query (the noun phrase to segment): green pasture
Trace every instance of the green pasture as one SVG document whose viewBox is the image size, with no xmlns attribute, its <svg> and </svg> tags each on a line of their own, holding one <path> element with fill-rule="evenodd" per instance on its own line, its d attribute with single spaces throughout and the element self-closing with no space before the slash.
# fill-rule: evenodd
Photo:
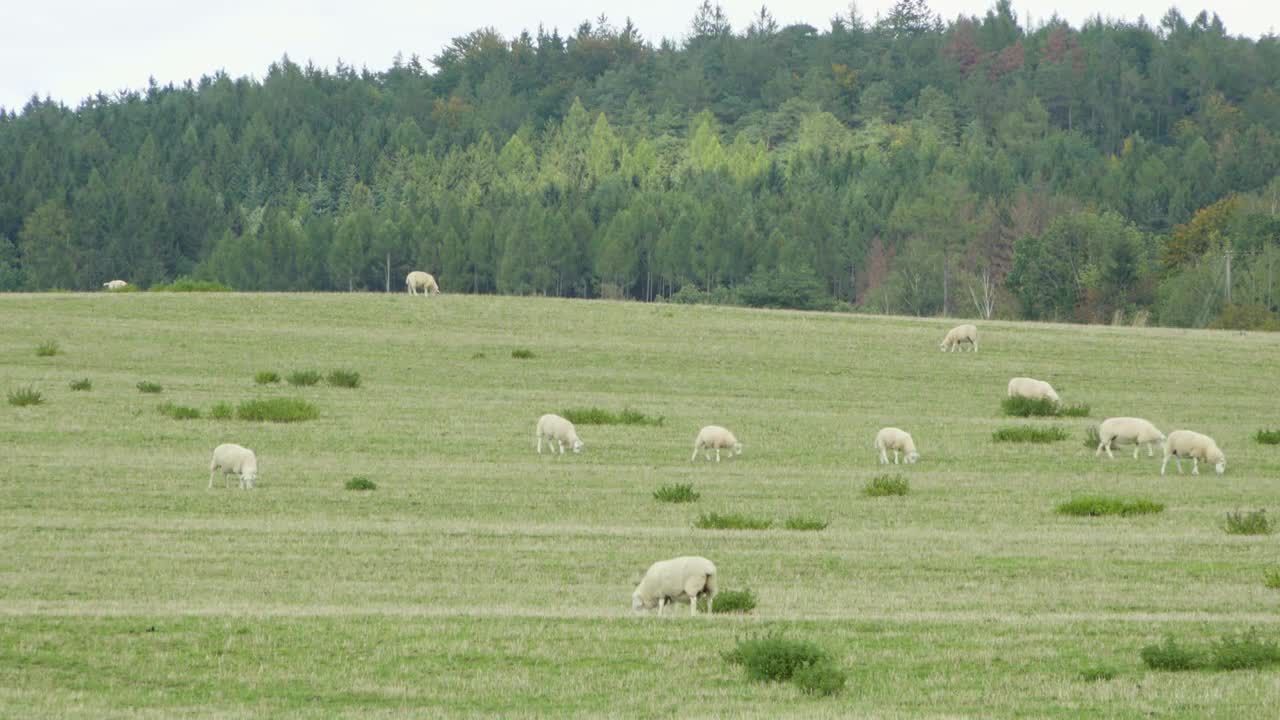
<svg viewBox="0 0 1280 720">
<path fill-rule="evenodd" d="M 1280 639 L 1280 593 L 1263 582 L 1280 563 L 1280 535 L 1230 536 L 1223 528 L 1226 512 L 1264 508 L 1280 520 L 1280 447 L 1255 443 L 1255 432 L 1280 425 L 1280 334 L 980 322 L 980 353 L 939 353 L 938 342 L 955 321 L 595 301 L 451 295 L 98 293 L 0 296 L 0 394 L 31 386 L 44 402 L 0 408 L 0 717 L 117 718 L 228 717 L 959 717 L 1274 718 L 1280 710 L 1280 669 L 1170 673 L 1145 669 L 1138 650 L 1167 636 L 1198 643 L 1252 627 Z M 649 563 L 685 553 L 715 560 L 722 589 L 752 589 L 760 604 L 749 616 L 632 616 L 629 593 Z M 1213 435 L 1229 459 L 1226 475 L 1159 475 L 1160 457 L 1098 459 L 1084 444 L 1086 428 L 1111 415 L 1141 415 L 1166 431 L 1187 428 Z M 720 657 L 740 638 L 776 631 L 823 645 L 849 674 L 843 693 L 816 699 L 787 684 L 753 684 Z M 579 425 L 583 454 L 537 455 L 533 427 L 540 413 L 590 407 L 664 417 L 662 425 Z M 1009 378 L 1019 374 L 1050 380 L 1065 401 L 1091 405 L 1090 418 L 1005 418 L 998 410 Z M 319 419 L 285 424 L 208 418 L 212 405 L 278 397 L 304 399 L 320 409 Z M 260 458 L 257 489 L 207 488 L 210 451 L 222 441 L 250 446 Z M 1163 512 L 1131 517 L 1071 517 L 1054 509 L 1083 494 L 1162 502 Z M 740 459 L 689 462 L 694 435 L 706 423 L 728 426 L 746 446 Z M 923 457 L 915 466 L 878 466 L 872 438 L 886 424 L 911 431 Z M 256 384 L 256 373 L 358 371 L 360 386 Z M 994 430 L 1025 424 L 1065 427 L 1069 439 L 1044 443 L 993 442 Z M 712 511 L 774 519 L 770 530 L 696 530 L 694 519 Z M 863 486 L 886 472 L 909 480 L 907 496 L 868 497 Z M 691 483 L 697 502 L 657 502 L 655 489 Z M 166 403 L 201 409 L 201 419 L 174 419 L 156 409 Z M 822 531 L 786 530 L 791 516 L 830 521 Z M 374 491 L 344 489 L 356 475 L 377 484 Z M 1116 677 L 1089 681 L 1081 673 L 1103 665 Z M 161 393 L 139 393 L 140 381 L 162 385 Z"/>
</svg>

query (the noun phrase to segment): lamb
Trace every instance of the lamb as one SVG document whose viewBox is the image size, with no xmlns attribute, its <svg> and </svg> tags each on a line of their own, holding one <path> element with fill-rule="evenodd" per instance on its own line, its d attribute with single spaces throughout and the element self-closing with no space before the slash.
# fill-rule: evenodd
<svg viewBox="0 0 1280 720">
<path fill-rule="evenodd" d="M 104 283 L 102 286 L 108 290 L 117 290 L 122 289 L 129 285 L 125 280 L 115 279 Z"/>
<path fill-rule="evenodd" d="M 1198 464 L 1201 460 L 1214 465 L 1215 472 L 1220 475 L 1225 472 L 1226 462 L 1224 454 L 1211 437 L 1188 430 L 1177 430 L 1169 434 L 1164 445 L 1164 456 L 1161 467 L 1161 475 L 1165 475 L 1165 468 L 1170 457 L 1174 457 L 1178 471 L 1182 472 L 1181 459 L 1187 457 L 1193 458 L 1193 475 L 1198 475 Z"/>
<path fill-rule="evenodd" d="M 887 427 L 880 430 L 875 437 L 874 447 L 879 451 L 879 464 L 888 464 L 887 450 L 892 450 L 894 454 L 894 464 L 899 464 L 899 451 L 904 454 L 904 460 L 906 464 L 914 464 L 920 457 L 911 435 L 903 430 L 893 427 Z"/>
<path fill-rule="evenodd" d="M 240 489 L 253 489 L 257 474 L 257 460 L 253 451 L 240 445 L 227 443 L 219 445 L 214 449 L 210 467 L 210 477 L 208 486 L 211 490 L 216 472 L 221 469 L 224 477 L 224 488 L 226 475 L 233 474 L 238 476 Z"/>
<path fill-rule="evenodd" d="M 724 448 L 729 450 L 728 454 L 730 458 L 743 452 L 743 446 L 730 431 L 723 427 L 715 425 L 702 427 L 695 439 L 691 462 L 695 461 L 699 450 L 703 450 L 706 459 L 710 461 L 710 450 L 715 449 L 715 461 L 720 462 L 720 450 Z"/>
<path fill-rule="evenodd" d="M 1105 419 L 1098 427 L 1099 444 L 1095 452 L 1096 457 L 1105 449 L 1109 458 L 1114 458 L 1112 447 L 1117 444 L 1134 443 L 1134 458 L 1137 459 L 1141 445 L 1146 444 L 1150 458 L 1154 456 L 1153 445 L 1163 443 L 1167 437 L 1150 422 L 1140 418 L 1119 417 Z"/>
<path fill-rule="evenodd" d="M 420 271 L 412 271 L 406 277 L 406 284 L 408 292 L 412 295 L 416 295 L 420 289 L 424 295 L 439 294 L 440 290 L 435 279 L 431 274 Z"/>
<path fill-rule="evenodd" d="M 666 602 L 689 600 L 691 616 L 695 616 L 698 595 L 707 596 L 707 612 L 711 612 L 717 590 L 715 565 L 708 559 L 698 556 L 683 556 L 668 560 L 655 562 L 649 568 L 633 593 L 632 610 L 637 613 L 656 606 L 660 617 Z"/>
<path fill-rule="evenodd" d="M 1060 402 L 1059 396 L 1049 383 L 1031 378 L 1023 377 L 1016 377 L 1009 380 L 1007 391 L 1008 397 L 1023 397 L 1031 399 L 1049 399 L 1056 403 Z"/>
<path fill-rule="evenodd" d="M 949 350 L 954 351 L 959 350 L 960 346 L 966 342 L 970 344 L 974 352 L 978 351 L 977 327 L 973 324 L 962 324 L 950 330 L 946 335 L 939 348 L 945 352 Z"/>
<path fill-rule="evenodd" d="M 538 454 L 542 453 L 542 439 L 547 438 L 549 448 L 554 455 L 558 444 L 560 454 L 563 455 L 565 451 L 565 443 L 570 443 L 573 453 L 579 453 L 585 445 L 579 438 L 572 422 L 558 415 L 552 414 L 545 414 L 539 418 L 536 426 L 537 446 Z"/>
</svg>

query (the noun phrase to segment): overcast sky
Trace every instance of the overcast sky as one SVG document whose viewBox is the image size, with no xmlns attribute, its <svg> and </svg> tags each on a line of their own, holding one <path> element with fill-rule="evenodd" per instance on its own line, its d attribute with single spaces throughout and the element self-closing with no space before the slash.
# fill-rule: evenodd
<svg viewBox="0 0 1280 720">
<path fill-rule="evenodd" d="M 617 26 L 629 16 L 647 39 L 684 38 L 700 0 L 544 0 L 535 3 L 510 0 L 341 0 L 200 0 L 0 0 L 0 106 L 19 110 L 33 94 L 48 96 L 74 107 L 91 94 L 143 88 L 152 75 L 162 84 L 179 83 L 221 70 L 232 76 L 262 77 L 268 65 L 287 53 L 293 61 L 332 68 L 337 60 L 376 71 L 389 67 L 396 52 L 429 60 L 454 37 L 488 25 L 508 37 L 541 24 L 569 33 L 581 22 L 604 14 Z M 1141 15 L 1154 25 L 1170 7 L 1177 6 L 1190 21 L 1202 8 L 1218 13 L 1230 34 L 1257 37 L 1280 29 L 1280 3 L 1275 0 L 1219 0 L 1211 7 L 1168 0 L 1119 0 L 1086 2 L 1059 0 L 1014 0 L 1013 7 L 1025 27 L 1028 16 L 1037 25 L 1056 13 L 1078 27 L 1086 17 L 1097 15 L 1132 20 Z M 848 0 L 777 0 L 767 4 L 781 25 L 804 22 L 825 30 L 831 17 L 848 12 Z M 995 0 L 931 0 L 930 6 L 945 19 L 985 13 Z M 744 28 L 762 0 L 720 0 L 736 30 Z M 892 6 L 894 0 L 862 0 L 857 9 L 869 21 Z"/>
</svg>

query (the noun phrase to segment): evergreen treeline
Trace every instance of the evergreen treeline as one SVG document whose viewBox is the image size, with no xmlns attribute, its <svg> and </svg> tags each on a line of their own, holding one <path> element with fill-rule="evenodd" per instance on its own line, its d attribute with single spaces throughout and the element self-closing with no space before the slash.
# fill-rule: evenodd
<svg viewBox="0 0 1280 720">
<path fill-rule="evenodd" d="M 765 9 L 743 30 L 732 29 L 718 5 L 703 3 L 684 42 L 647 43 L 629 22 L 619 29 L 602 18 L 566 35 L 543 30 L 508 39 L 486 29 L 455 39 L 426 69 L 416 56 L 379 73 L 339 65 L 332 71 L 281 60 L 260 81 L 217 74 L 193 83 L 88 99 L 76 110 L 34 98 L 19 113 L 0 113 L 0 289 L 91 289 L 116 276 L 145 287 L 186 275 L 246 290 L 383 289 L 388 266 L 393 291 L 410 268 L 431 270 L 447 292 L 491 292 L 713 301 L 798 307 L 856 306 L 875 311 L 1107 321 L 1137 315 L 1173 325 L 1263 325 L 1276 322 L 1280 240 L 1280 39 L 1230 37 L 1216 16 L 1167 13 L 1157 25 L 1091 20 L 1078 29 L 1056 20 L 1034 29 L 1021 27 L 1007 0 L 979 16 L 943 22 L 920 0 L 903 0 L 873 24 L 850 12 L 821 30 L 805 25 L 780 27 Z"/>
</svg>

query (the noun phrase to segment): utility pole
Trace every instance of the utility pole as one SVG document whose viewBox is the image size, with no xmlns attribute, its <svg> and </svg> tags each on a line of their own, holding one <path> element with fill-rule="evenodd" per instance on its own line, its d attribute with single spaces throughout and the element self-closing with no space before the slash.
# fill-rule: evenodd
<svg viewBox="0 0 1280 720">
<path fill-rule="evenodd" d="M 388 252 L 386 256 L 385 286 L 385 292 L 390 294 L 390 253 Z"/>
<path fill-rule="evenodd" d="M 1225 284 L 1226 282 L 1225 293 L 1226 302 L 1229 306 L 1232 302 L 1232 295 L 1231 266 L 1233 251 L 1230 247 L 1225 249 Z"/>
</svg>

